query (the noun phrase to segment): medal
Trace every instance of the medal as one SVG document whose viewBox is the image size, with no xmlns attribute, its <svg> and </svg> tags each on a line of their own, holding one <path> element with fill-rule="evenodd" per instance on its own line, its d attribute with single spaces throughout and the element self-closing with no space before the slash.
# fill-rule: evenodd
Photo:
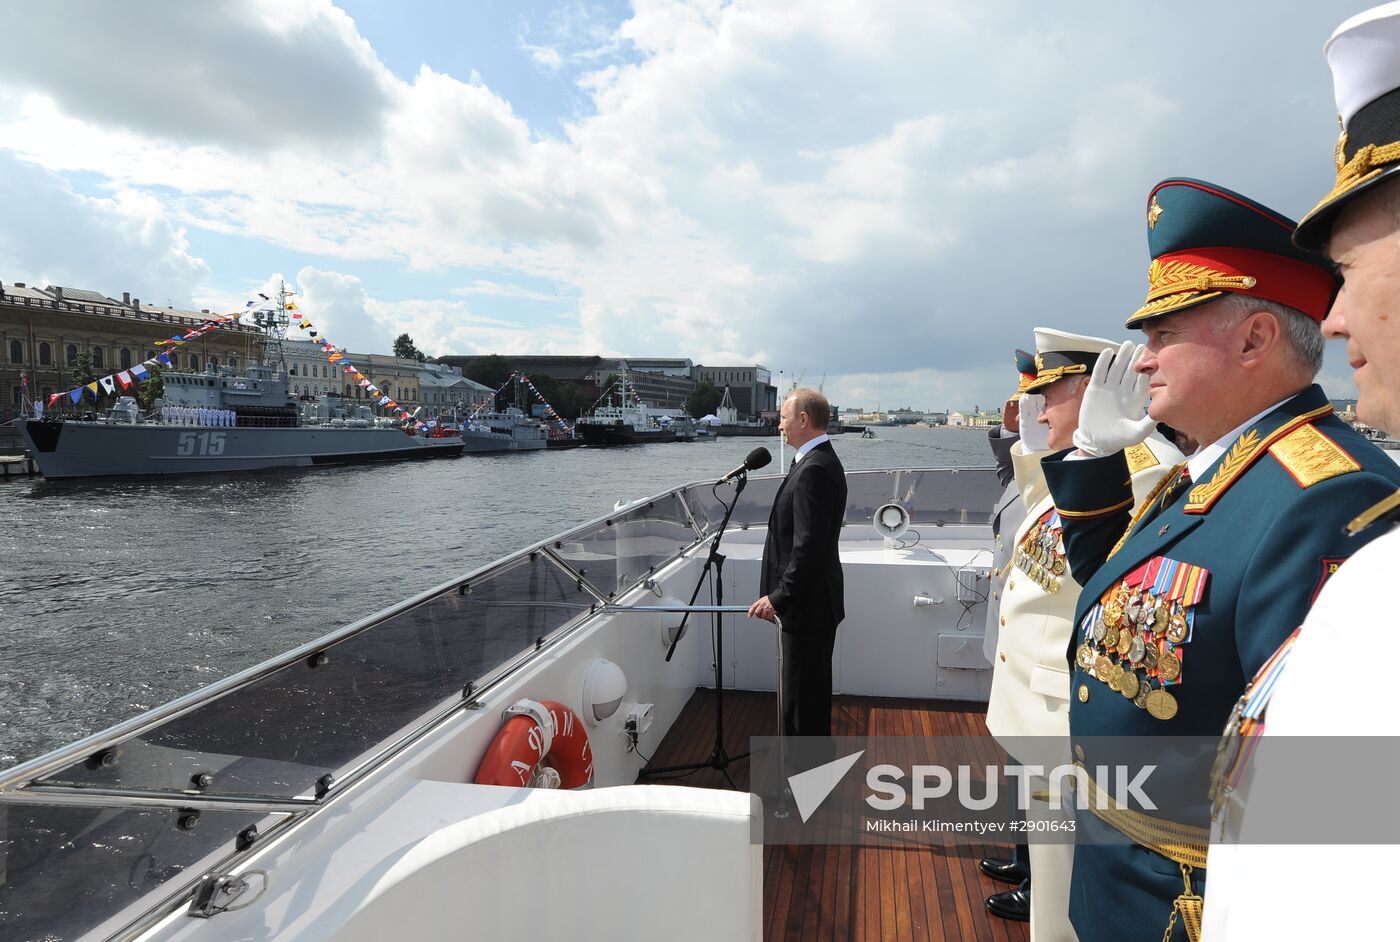
<svg viewBox="0 0 1400 942">
<path fill-rule="evenodd" d="M 1128 671 L 1123 674 L 1119 681 L 1119 691 L 1127 699 L 1132 700 L 1136 697 L 1140 689 L 1141 684 L 1136 672 Z"/>
<path fill-rule="evenodd" d="M 1174 697 L 1164 689 L 1157 688 L 1148 693 L 1146 708 L 1150 715 L 1159 720 L 1166 721 L 1171 719 L 1178 713 L 1178 705 Z"/>
<path fill-rule="evenodd" d="M 1228 790 L 1227 779 L 1241 748 L 1241 722 L 1248 695 L 1247 691 L 1235 704 L 1217 747 L 1216 756 L 1212 766 L 1209 791 L 1214 813 L 1218 813 L 1224 796 Z"/>
<path fill-rule="evenodd" d="M 1168 651 L 1160 656 L 1157 667 L 1160 676 L 1166 681 L 1171 682 L 1179 678 L 1181 671 L 1181 665 L 1177 656 L 1172 652 Z"/>
<path fill-rule="evenodd" d="M 1103 641 L 1106 635 L 1107 625 L 1104 619 L 1100 618 L 1093 623 L 1092 632 L 1093 639 L 1097 643 Z"/>
<path fill-rule="evenodd" d="M 1106 649 L 1116 649 L 1121 632 L 1119 628 L 1107 627 L 1102 640 Z"/>
<path fill-rule="evenodd" d="M 1152 626 L 1154 633 L 1160 633 L 1168 627 L 1169 619 L 1168 609 L 1164 606 L 1156 609 L 1153 615 Z"/>
<path fill-rule="evenodd" d="M 1115 691 L 1119 691 L 1121 681 L 1125 673 L 1121 665 L 1115 664 L 1112 665 L 1108 678 L 1108 686 Z"/>
<path fill-rule="evenodd" d="M 1056 555 L 1053 560 L 1052 567 L 1052 572 L 1057 576 L 1065 575 L 1066 565 L 1063 557 Z"/>
<path fill-rule="evenodd" d="M 1149 683 L 1143 682 L 1133 700 L 1134 705 L 1141 709 L 1147 709 L 1148 699 L 1152 688 Z"/>
<path fill-rule="evenodd" d="M 1135 595 L 1128 603 L 1125 609 L 1126 618 L 1131 622 L 1136 623 L 1139 619 L 1141 612 L 1141 606 L 1138 599 Z"/>
<path fill-rule="evenodd" d="M 1121 604 L 1117 599 L 1113 599 L 1106 604 L 1104 608 L 1104 619 L 1107 624 L 1117 627 L 1121 624 L 1123 613 L 1123 608 Z"/>
<path fill-rule="evenodd" d="M 1117 645 L 1117 651 L 1121 657 L 1125 657 L 1130 649 L 1135 635 L 1129 632 L 1125 631 L 1120 633 Z"/>
<path fill-rule="evenodd" d="M 1172 616 L 1165 628 L 1165 636 L 1174 643 L 1182 643 L 1189 633 L 1189 624 L 1184 613 L 1179 613 Z"/>
<path fill-rule="evenodd" d="M 1141 636 L 1135 635 L 1132 638 L 1127 655 L 1130 661 L 1135 665 L 1140 664 L 1143 660 L 1145 655 L 1146 645 Z"/>
<path fill-rule="evenodd" d="M 1141 660 L 1149 669 L 1157 666 L 1159 659 L 1159 653 L 1155 643 L 1151 644 L 1144 644 L 1144 650 Z"/>
<path fill-rule="evenodd" d="M 1100 655 L 1096 658 L 1094 673 L 1096 679 L 1106 682 L 1114 665 L 1110 659 L 1105 655 Z"/>
<path fill-rule="evenodd" d="M 1093 649 L 1086 643 L 1079 646 L 1076 659 L 1078 666 L 1086 672 L 1091 672 L 1094 666 L 1095 656 Z"/>
</svg>

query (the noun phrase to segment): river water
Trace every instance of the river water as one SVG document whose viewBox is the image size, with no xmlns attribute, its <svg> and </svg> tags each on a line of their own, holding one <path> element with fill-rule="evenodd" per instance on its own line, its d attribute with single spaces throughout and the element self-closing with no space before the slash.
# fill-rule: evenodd
<svg viewBox="0 0 1400 942">
<path fill-rule="evenodd" d="M 774 451 L 776 472 L 777 439 L 726 438 L 715 442 L 475 456 L 440 461 L 153 480 L 46 482 L 39 478 L 0 480 L 0 768 L 29 759 L 270 657 L 612 509 L 617 500 L 641 498 L 687 482 L 715 478 L 736 466 L 758 444 Z M 985 467 L 992 463 L 984 432 L 881 428 L 874 440 L 846 434 L 832 440 L 847 469 Z"/>
</svg>

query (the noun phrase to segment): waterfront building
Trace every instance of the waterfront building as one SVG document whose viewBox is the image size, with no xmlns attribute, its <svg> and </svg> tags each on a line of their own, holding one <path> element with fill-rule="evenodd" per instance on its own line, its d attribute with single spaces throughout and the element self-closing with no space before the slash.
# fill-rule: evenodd
<svg viewBox="0 0 1400 942">
<path fill-rule="evenodd" d="M 98 377 L 139 364 L 161 350 L 154 343 L 183 332 L 214 315 L 208 310 L 198 311 L 156 307 L 124 293 L 120 301 L 95 291 L 50 285 L 42 289 L 21 283 L 0 285 L 0 422 L 14 417 L 20 406 L 21 392 L 20 373 L 26 372 L 30 398 L 42 398 L 75 387 L 74 370 L 85 355 Z M 173 365 L 182 370 L 203 370 L 209 365 L 239 367 L 259 355 L 261 333 L 251 326 L 230 323 L 170 352 Z"/>
<path fill-rule="evenodd" d="M 759 364 L 743 366 L 714 366 L 696 365 L 691 374 L 697 383 L 707 381 L 719 389 L 727 389 L 740 421 L 776 418 L 778 407 L 777 388 L 771 384 L 771 371 Z"/>
<path fill-rule="evenodd" d="M 531 377 L 545 377 L 579 386 L 587 398 L 598 398 L 607 390 L 610 377 L 626 371 L 630 373 L 629 383 L 649 410 L 683 410 L 687 398 L 693 393 L 697 381 L 692 374 L 695 365 L 688 358 L 614 358 L 598 356 L 503 356 L 512 368 L 521 370 Z M 483 356 L 476 355 L 447 355 L 437 358 L 437 362 L 466 370 Z"/>
</svg>

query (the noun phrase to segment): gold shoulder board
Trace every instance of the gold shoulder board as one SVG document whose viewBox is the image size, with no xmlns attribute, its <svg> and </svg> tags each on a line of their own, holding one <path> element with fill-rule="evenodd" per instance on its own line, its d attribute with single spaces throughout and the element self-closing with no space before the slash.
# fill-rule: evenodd
<svg viewBox="0 0 1400 942">
<path fill-rule="evenodd" d="M 1361 470 L 1360 465 L 1345 451 L 1322 432 L 1311 424 L 1305 424 L 1298 427 L 1274 443 L 1269 450 L 1301 487 L 1306 488 L 1339 475 Z"/>
<path fill-rule="evenodd" d="M 1135 475 L 1139 472 L 1159 464 L 1158 458 L 1146 444 L 1142 443 L 1128 447 L 1125 451 L 1125 455 L 1131 475 Z"/>
</svg>

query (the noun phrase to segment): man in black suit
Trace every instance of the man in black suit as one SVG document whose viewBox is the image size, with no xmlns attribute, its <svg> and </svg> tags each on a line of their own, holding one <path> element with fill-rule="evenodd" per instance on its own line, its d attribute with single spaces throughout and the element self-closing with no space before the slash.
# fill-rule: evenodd
<svg viewBox="0 0 1400 942">
<path fill-rule="evenodd" d="M 832 657 L 837 626 L 844 617 L 843 582 L 838 543 L 848 495 L 844 470 L 825 432 L 831 411 L 825 396 L 813 388 L 796 389 L 782 404 L 779 431 L 796 452 L 791 468 L 777 493 L 769 520 L 763 558 L 760 590 L 763 595 L 749 607 L 749 616 L 772 621 L 775 613 L 782 619 L 786 733 L 790 735 L 831 736 Z"/>
</svg>

